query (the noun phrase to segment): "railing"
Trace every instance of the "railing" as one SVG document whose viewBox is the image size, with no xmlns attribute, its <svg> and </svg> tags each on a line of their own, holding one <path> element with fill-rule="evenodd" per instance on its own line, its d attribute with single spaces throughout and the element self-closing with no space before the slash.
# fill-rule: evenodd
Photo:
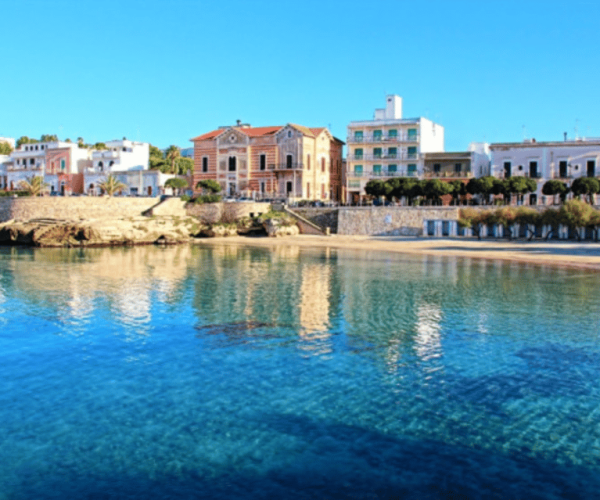
<svg viewBox="0 0 600 500">
<path fill-rule="evenodd" d="M 425 170 L 424 173 L 424 177 L 429 178 L 469 178 L 473 176 L 472 170 L 466 170 L 458 172 L 454 171 L 443 171 L 437 172 Z"/>
<path fill-rule="evenodd" d="M 303 163 L 289 163 L 285 162 L 287 163 L 273 164 L 268 164 L 269 170 L 301 170 L 304 168 Z"/>
<path fill-rule="evenodd" d="M 353 161 L 363 161 L 392 160 L 418 160 L 421 154 L 415 153 L 398 153 L 386 154 L 382 153 L 381 155 L 371 154 L 363 154 L 362 155 L 350 154 L 347 159 Z"/>
<path fill-rule="evenodd" d="M 349 136 L 347 139 L 347 143 L 367 143 L 390 142 L 417 142 L 419 139 L 419 134 L 400 134 L 397 136 Z"/>
<path fill-rule="evenodd" d="M 382 170 L 379 171 L 348 172 L 346 177 L 361 178 L 375 178 L 398 177 L 418 177 L 418 172 L 414 171 L 410 171 L 402 170 L 396 171 Z"/>
</svg>

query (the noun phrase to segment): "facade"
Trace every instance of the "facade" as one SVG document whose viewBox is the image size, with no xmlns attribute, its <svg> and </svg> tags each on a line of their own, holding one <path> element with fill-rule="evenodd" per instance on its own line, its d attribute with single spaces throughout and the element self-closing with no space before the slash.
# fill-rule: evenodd
<svg viewBox="0 0 600 500">
<path fill-rule="evenodd" d="M 7 155 L 0 155 L 0 190 L 8 190 L 8 178 L 7 176 L 8 166 L 10 162 L 10 157 Z"/>
<path fill-rule="evenodd" d="M 490 175 L 491 170 L 490 165 L 490 152 L 488 143 L 472 143 L 466 152 L 446 152 L 424 153 L 423 158 L 424 163 L 423 174 L 423 178 L 440 178 L 444 180 L 467 179 L 474 177 L 481 177 Z"/>
<path fill-rule="evenodd" d="M 92 151 L 92 166 L 85 171 L 84 191 L 91 195 L 101 195 L 99 184 L 103 182 L 111 174 L 128 187 L 124 194 L 134 195 L 157 196 L 163 192 L 164 181 L 173 176 L 162 174 L 157 171 L 148 169 L 149 161 L 149 144 L 122 139 L 105 142 L 107 150 Z"/>
<path fill-rule="evenodd" d="M 51 192 L 59 192 L 63 194 L 82 192 L 82 172 L 91 165 L 89 150 L 80 148 L 76 144 L 59 141 L 43 142 L 32 144 L 23 144 L 10 154 L 10 162 L 7 167 L 7 188 L 13 190 L 19 189 L 20 181 L 28 180 L 35 176 L 41 176 L 49 186 Z"/>
<path fill-rule="evenodd" d="M 492 175 L 499 178 L 509 178 L 513 176 L 523 176 L 533 178 L 539 182 L 537 192 L 530 195 L 525 199 L 526 203 L 534 205 L 552 203 L 552 197 L 545 197 L 541 192 L 542 186 L 547 180 L 558 179 L 570 185 L 573 179 L 580 177 L 595 177 L 600 175 L 600 139 L 583 139 L 547 142 L 540 142 L 533 139 L 518 143 L 495 143 L 490 145 Z"/>
<path fill-rule="evenodd" d="M 345 188 L 344 193 L 346 203 L 357 203 L 365 193 L 364 188 L 370 179 L 386 179 L 394 177 L 422 177 L 424 172 L 424 153 L 444 151 L 444 127 L 423 117 L 402 119 L 402 98 L 396 95 L 387 95 L 385 109 L 376 109 L 373 120 L 351 122 L 348 126 L 348 147 Z"/>
<path fill-rule="evenodd" d="M 238 122 L 237 126 L 226 126 L 191 139 L 194 144 L 194 186 L 201 180 L 212 179 L 219 182 L 227 196 L 242 195 L 258 199 L 277 198 L 331 201 L 339 201 L 342 194 L 342 148 L 344 143 L 331 135 L 327 128 L 310 128 L 293 124 L 269 127 L 252 127 Z"/>
</svg>

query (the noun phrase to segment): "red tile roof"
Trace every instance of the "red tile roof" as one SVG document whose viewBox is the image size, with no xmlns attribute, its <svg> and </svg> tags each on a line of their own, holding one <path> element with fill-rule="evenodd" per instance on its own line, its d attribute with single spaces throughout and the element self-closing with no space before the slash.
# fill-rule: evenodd
<svg viewBox="0 0 600 500">
<path fill-rule="evenodd" d="M 250 137 L 259 137 L 274 134 L 282 128 L 282 126 L 270 126 L 268 127 L 231 127 L 231 129 L 234 129 Z M 221 128 L 196 137 L 190 140 L 193 141 L 199 141 L 213 139 L 219 135 L 227 130 L 226 128 Z"/>
</svg>

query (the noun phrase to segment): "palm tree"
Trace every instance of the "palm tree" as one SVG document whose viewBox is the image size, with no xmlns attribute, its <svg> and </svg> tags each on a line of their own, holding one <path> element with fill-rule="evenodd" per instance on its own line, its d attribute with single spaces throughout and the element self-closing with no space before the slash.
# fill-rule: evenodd
<svg viewBox="0 0 600 500">
<path fill-rule="evenodd" d="M 43 177 L 39 176 L 34 176 L 27 180 L 20 181 L 19 186 L 22 190 L 26 191 L 32 196 L 39 196 L 48 190 L 49 184 L 44 182 Z"/>
<path fill-rule="evenodd" d="M 113 175 L 109 175 L 104 181 L 97 185 L 109 196 L 113 196 L 113 195 L 122 191 L 128 187 L 121 182 L 115 177 Z"/>
<path fill-rule="evenodd" d="M 180 150 L 177 146 L 173 145 L 171 145 L 166 151 L 166 158 L 171 161 L 171 173 L 175 175 L 175 160 L 180 157 Z"/>
</svg>

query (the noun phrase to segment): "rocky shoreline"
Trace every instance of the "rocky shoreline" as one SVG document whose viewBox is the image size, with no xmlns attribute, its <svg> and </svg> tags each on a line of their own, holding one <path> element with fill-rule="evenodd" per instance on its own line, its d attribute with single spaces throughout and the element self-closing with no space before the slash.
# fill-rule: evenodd
<svg viewBox="0 0 600 500">
<path fill-rule="evenodd" d="M 20 245 L 44 248 L 69 247 L 98 247 L 148 245 L 173 245 L 189 243 L 198 238 L 205 238 L 235 236 L 249 234 L 275 237 L 299 234 L 298 227 L 283 224 L 270 218 L 257 227 L 246 226 L 234 224 L 202 224 L 197 218 L 172 216 L 140 216 L 105 220 L 34 219 L 26 221 L 11 220 L 0 224 L 0 245 Z"/>
</svg>

